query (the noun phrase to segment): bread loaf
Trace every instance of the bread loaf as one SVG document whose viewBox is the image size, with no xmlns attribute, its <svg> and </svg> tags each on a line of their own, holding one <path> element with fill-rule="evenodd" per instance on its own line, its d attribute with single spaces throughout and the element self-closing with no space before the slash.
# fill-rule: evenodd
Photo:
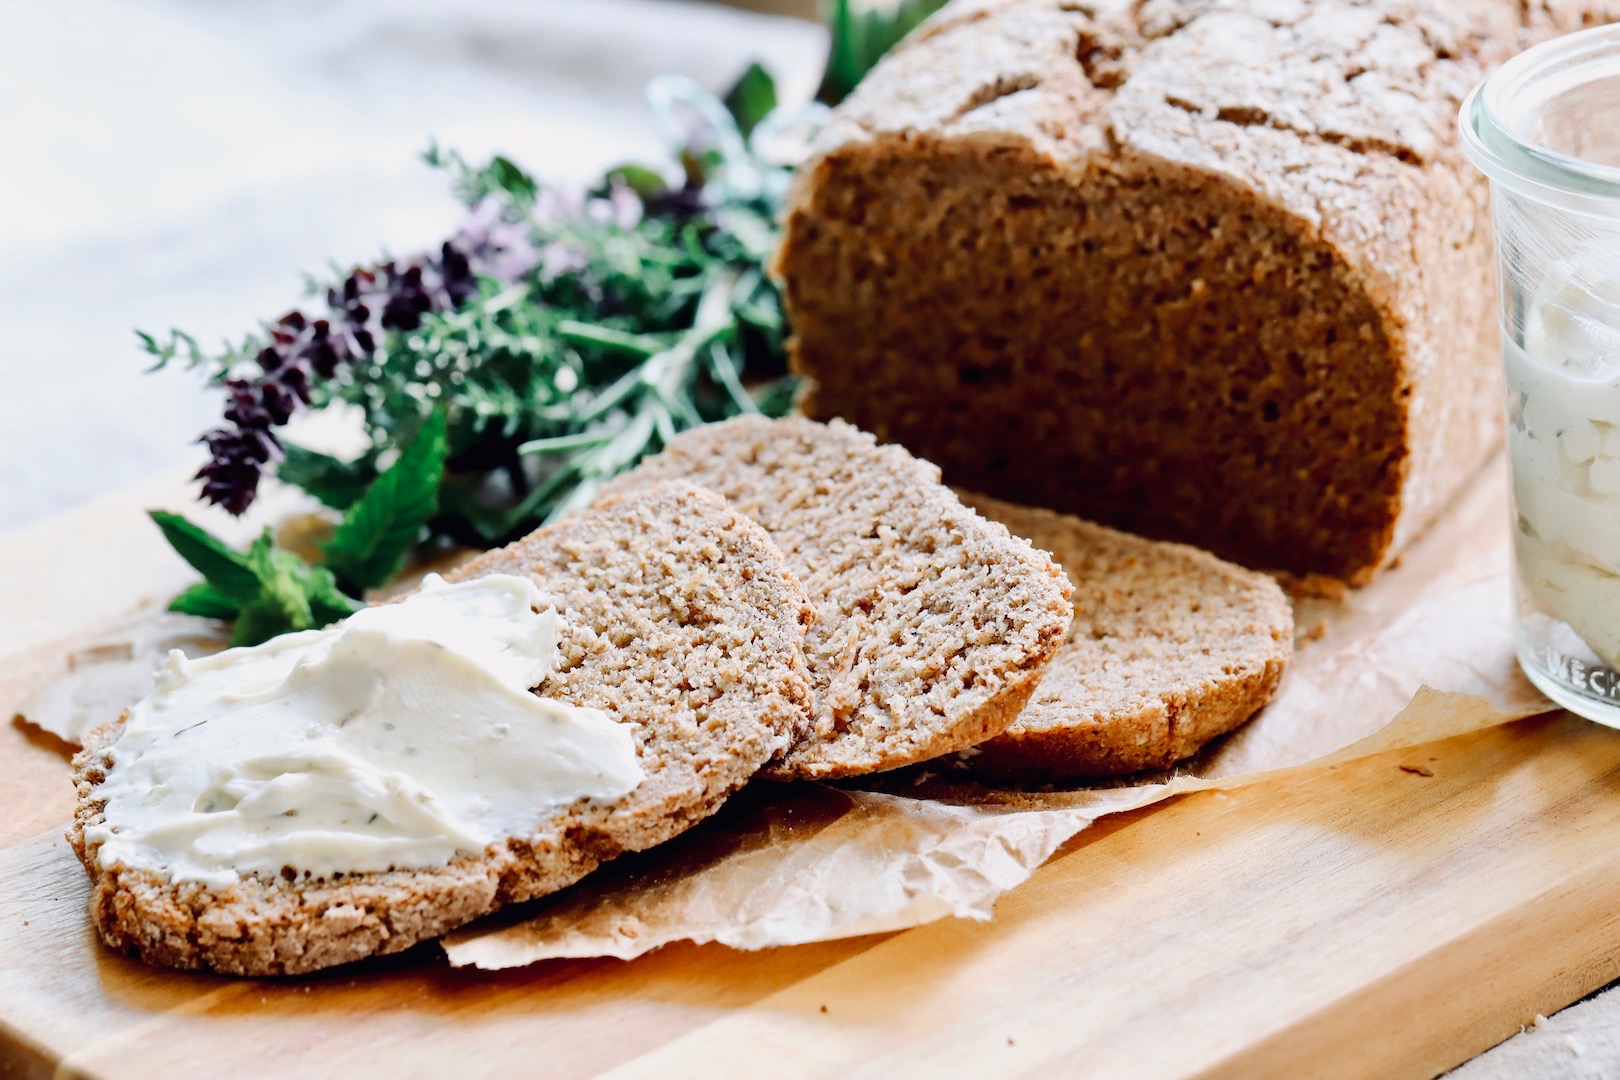
<svg viewBox="0 0 1620 1080">
<path fill-rule="evenodd" d="M 1499 442 L 1502 405 L 1487 190 L 1459 153 L 1454 122 L 1461 98 L 1494 65 L 1540 37 L 1620 16 L 1616 0 L 957 0 L 912 35 L 840 107 L 798 180 L 779 263 L 797 336 L 793 363 L 816 384 L 805 406 L 815 417 L 842 417 L 941 465 L 948 483 L 1198 544 L 1248 564 L 1362 582 L 1422 529 Z"/>
<path fill-rule="evenodd" d="M 804 672 L 803 635 L 812 615 L 801 587 L 763 532 L 710 494 L 685 485 L 663 485 L 611 501 L 479 558 L 452 574 L 457 581 L 493 572 L 527 575 L 563 616 L 558 665 L 541 692 L 563 702 L 602 709 L 631 728 L 645 778 L 631 793 L 610 802 L 585 799 L 556 809 L 532 834 L 500 838 L 481 854 L 460 856 L 441 867 L 319 878 L 250 875 L 220 888 L 97 859 L 100 844 L 85 831 L 101 822 L 105 801 L 97 790 L 119 763 L 113 747 L 123 722 L 94 731 L 76 760 L 79 806 L 68 838 L 92 878 L 91 917 L 106 943 L 153 964 L 245 975 L 295 974 L 409 947 L 507 904 L 555 892 L 621 852 L 643 849 L 672 837 L 713 812 L 807 724 L 810 696 Z"/>
</svg>

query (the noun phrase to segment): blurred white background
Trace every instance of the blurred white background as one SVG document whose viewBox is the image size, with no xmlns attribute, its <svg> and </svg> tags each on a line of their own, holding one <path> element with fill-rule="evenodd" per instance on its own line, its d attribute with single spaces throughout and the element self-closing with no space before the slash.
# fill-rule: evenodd
<svg viewBox="0 0 1620 1080">
<path fill-rule="evenodd" d="M 622 159 L 655 157 L 661 149 L 643 106 L 644 85 L 659 73 L 685 73 L 719 90 L 755 58 L 775 72 L 787 95 L 810 96 L 824 60 L 825 36 L 814 23 L 674 0 L 8 0 L 0 50 L 0 386 L 0 535 L 102 493 L 201 458 L 192 441 L 217 418 L 219 402 L 183 367 L 148 376 L 132 330 L 188 329 L 209 346 L 279 314 L 300 299 L 303 272 L 431 245 L 446 235 L 458 212 L 440 177 L 417 160 L 430 135 L 477 158 L 499 149 L 544 178 L 581 182 Z"/>
</svg>

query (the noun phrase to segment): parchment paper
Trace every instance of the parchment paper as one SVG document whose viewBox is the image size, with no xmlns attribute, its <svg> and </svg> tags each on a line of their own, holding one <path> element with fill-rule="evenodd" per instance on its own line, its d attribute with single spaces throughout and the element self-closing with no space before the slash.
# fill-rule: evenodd
<svg viewBox="0 0 1620 1080">
<path fill-rule="evenodd" d="M 713 818 L 659 849 L 622 858 L 554 897 L 467 927 L 444 940 L 451 964 L 503 969 L 556 957 L 633 957 L 680 939 L 754 949 L 896 930 L 950 916 L 988 920 L 997 897 L 1021 883 L 1070 838 L 1106 814 L 1136 809 L 1180 793 L 1241 784 L 1454 736 L 1552 709 L 1520 673 L 1513 657 L 1505 471 L 1497 460 L 1429 533 L 1369 587 L 1339 597 L 1299 599 L 1294 606 L 1300 647 L 1280 694 L 1256 719 L 1174 773 L 1090 788 L 1029 791 L 992 788 L 960 779 L 946 766 L 918 767 L 856 787 L 755 783 Z"/>
</svg>

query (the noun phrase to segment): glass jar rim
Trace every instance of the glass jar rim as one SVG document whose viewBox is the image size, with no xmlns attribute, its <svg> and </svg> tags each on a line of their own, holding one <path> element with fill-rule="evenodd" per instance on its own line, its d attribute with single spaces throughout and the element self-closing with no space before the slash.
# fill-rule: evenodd
<svg viewBox="0 0 1620 1080">
<path fill-rule="evenodd" d="M 1510 59 L 1482 82 L 1466 97 L 1458 117 L 1462 148 L 1473 163 L 1492 180 L 1538 201 L 1572 210 L 1609 216 L 1620 215 L 1620 167 L 1582 160 L 1528 140 L 1515 131 L 1509 118 L 1514 97 L 1549 87 L 1571 88 L 1598 72 L 1620 76 L 1620 23 L 1579 31 L 1538 44 Z"/>
</svg>

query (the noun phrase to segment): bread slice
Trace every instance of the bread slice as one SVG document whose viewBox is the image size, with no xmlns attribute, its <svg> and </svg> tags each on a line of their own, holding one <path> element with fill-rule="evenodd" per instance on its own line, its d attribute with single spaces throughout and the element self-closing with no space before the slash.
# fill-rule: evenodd
<svg viewBox="0 0 1620 1080">
<path fill-rule="evenodd" d="M 660 844 L 713 812 L 807 722 L 810 701 L 801 643 L 813 611 L 766 533 L 711 494 L 687 485 L 662 485 L 612 500 L 477 559 L 447 576 L 456 581 L 496 572 L 527 575 L 564 617 L 556 673 L 543 685 L 546 696 L 601 709 L 632 727 L 645 780 L 618 802 L 561 807 L 535 834 L 510 838 L 440 868 L 359 874 L 324 880 L 250 877 L 220 890 L 120 866 L 101 868 L 84 830 L 102 819 L 96 789 L 114 765 L 105 750 L 117 739 L 122 721 L 99 729 L 76 760 L 79 804 L 69 839 L 94 881 L 89 912 L 107 944 L 157 964 L 246 975 L 299 973 L 406 948 L 502 906 L 557 891 L 615 855 Z"/>
<path fill-rule="evenodd" d="M 1030 703 L 1006 732 L 976 748 L 968 760 L 974 771 L 988 778 L 1029 783 L 1114 775 L 1168 767 L 1250 718 L 1275 692 L 1293 652 L 1293 617 L 1285 596 L 1274 580 L 1185 545 L 1150 541 L 1051 511 L 1018 506 L 975 494 L 961 493 L 965 503 L 1055 555 L 1073 583 L 1074 618 L 1068 634 Z"/>
<path fill-rule="evenodd" d="M 765 772 L 776 778 L 830 778 L 896 768 L 976 744 L 1006 729 L 1028 699 L 1069 624 L 1068 581 L 1048 556 L 967 507 L 939 482 L 939 470 L 897 446 L 879 446 L 873 437 L 839 421 L 825 425 L 797 417 L 773 421 L 755 415 L 691 430 L 619 481 L 615 491 L 679 477 L 714 489 L 766 528 L 804 584 L 818 613 L 805 642 L 811 683 L 815 693 L 814 726 Z"/>
</svg>

